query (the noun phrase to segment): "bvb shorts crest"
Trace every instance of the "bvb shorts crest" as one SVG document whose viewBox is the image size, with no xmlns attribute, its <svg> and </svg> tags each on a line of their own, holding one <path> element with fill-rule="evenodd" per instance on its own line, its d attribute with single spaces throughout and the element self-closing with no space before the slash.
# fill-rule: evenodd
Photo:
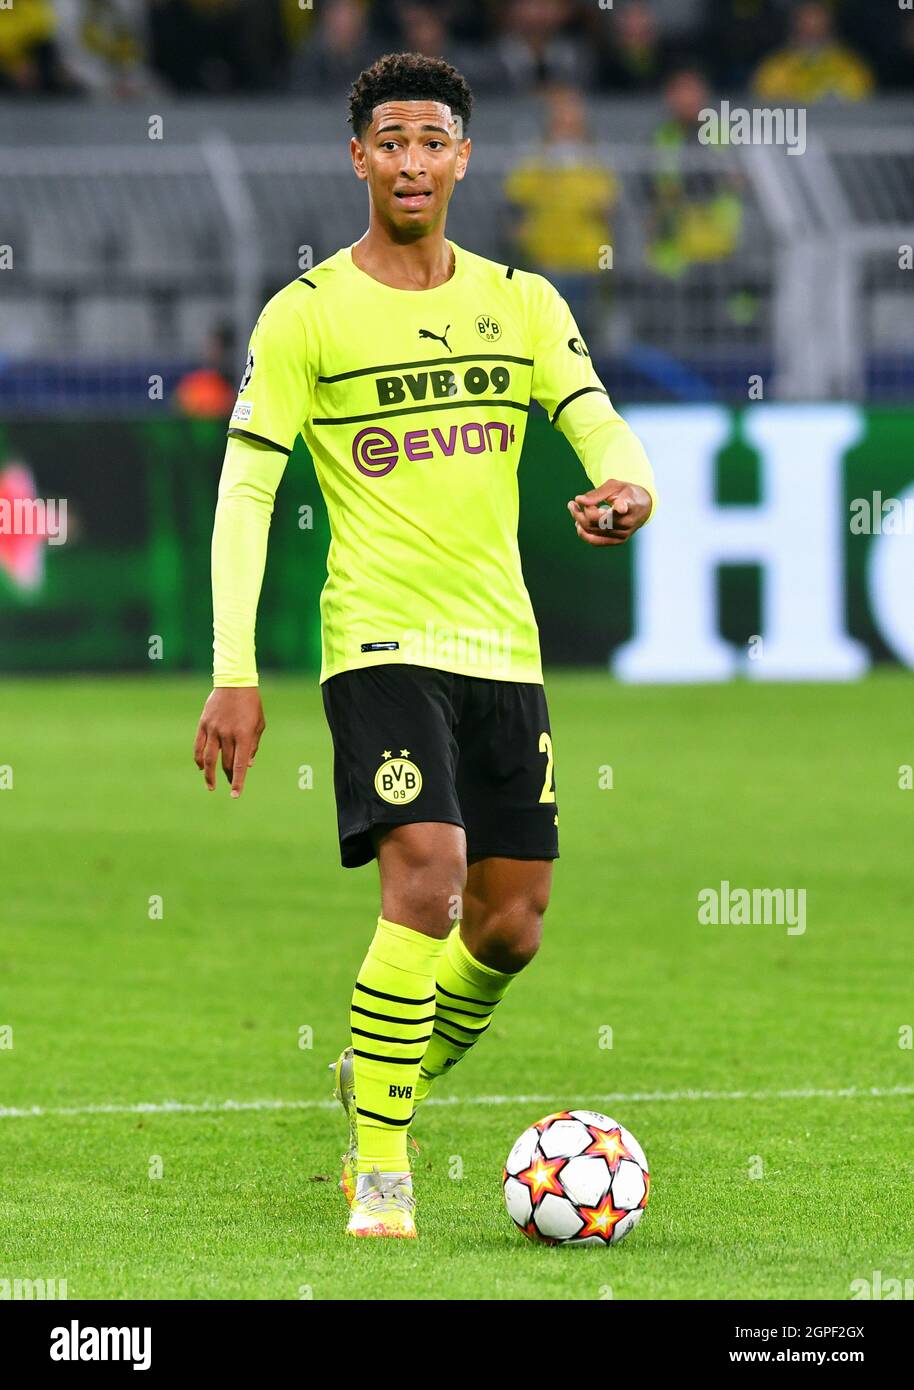
<svg viewBox="0 0 914 1390">
<path fill-rule="evenodd" d="M 334 748 L 334 779 L 342 866 L 359 867 L 375 858 L 372 830 L 377 827 L 424 821 L 454 823 L 466 829 L 468 860 L 492 856 L 526 859 L 558 858 L 557 812 L 551 733 L 543 685 L 475 677 L 404 663 L 386 663 L 336 674 L 320 687 Z"/>
</svg>

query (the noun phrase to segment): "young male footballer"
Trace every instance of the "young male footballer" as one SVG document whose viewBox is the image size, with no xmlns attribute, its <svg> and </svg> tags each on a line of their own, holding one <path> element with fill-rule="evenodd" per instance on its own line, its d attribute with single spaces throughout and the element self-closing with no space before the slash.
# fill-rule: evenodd
<svg viewBox="0 0 914 1390">
<path fill-rule="evenodd" d="M 471 91 L 460 73 L 443 61 L 409 53 L 386 55 L 359 76 L 350 93 L 351 164 L 370 195 L 367 233 L 276 293 L 256 322 L 230 427 L 213 535 L 214 685 L 199 722 L 194 757 L 212 791 L 218 760 L 238 797 L 265 727 L 255 662 L 255 621 L 275 493 L 296 437 L 304 435 L 326 503 L 332 535 L 322 598 L 322 696 L 334 746 L 334 777 L 342 865 L 351 868 L 379 861 L 381 911 L 351 996 L 351 1040 L 336 1064 L 336 1091 L 350 1124 L 341 1185 L 351 1206 L 347 1230 L 354 1236 L 413 1237 L 416 1230 L 407 1143 L 410 1122 L 434 1083 L 478 1042 L 512 981 L 538 949 L 558 846 L 553 755 L 536 624 L 518 556 L 518 467 L 531 397 L 539 401 L 576 451 L 594 488 L 568 503 L 577 535 L 592 547 L 621 545 L 649 518 L 655 499 L 652 471 L 640 443 L 613 409 L 566 303 L 544 278 L 477 256 L 444 238 L 448 203 L 470 160 Z"/>
</svg>

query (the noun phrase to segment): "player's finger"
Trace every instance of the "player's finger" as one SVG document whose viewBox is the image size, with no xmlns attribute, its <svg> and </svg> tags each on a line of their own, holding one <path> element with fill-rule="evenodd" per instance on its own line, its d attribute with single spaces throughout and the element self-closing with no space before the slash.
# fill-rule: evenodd
<svg viewBox="0 0 914 1390">
<path fill-rule="evenodd" d="M 614 479 L 609 479 L 599 487 L 585 493 L 576 495 L 573 500 L 575 505 L 586 506 L 595 506 L 603 503 L 609 506 L 614 506 L 617 499 L 631 496 L 629 485 Z"/>
<path fill-rule="evenodd" d="M 235 745 L 231 782 L 231 795 L 233 799 L 240 796 L 243 789 L 247 769 L 253 763 L 252 742 L 246 739 L 239 738 Z"/>
<path fill-rule="evenodd" d="M 261 723 L 259 727 L 255 730 L 251 740 L 249 763 L 253 763 L 255 757 L 259 748 L 259 743 L 265 728 L 265 723 Z"/>
<path fill-rule="evenodd" d="M 595 504 L 589 504 L 582 508 L 578 507 L 576 503 L 569 503 L 569 511 L 575 521 L 590 527 L 598 526 L 602 518 L 603 526 L 611 524 L 615 513 L 611 508 L 599 506 Z"/>
<path fill-rule="evenodd" d="M 617 545 L 622 544 L 629 539 L 627 535 L 616 537 L 610 534 L 589 531 L 577 524 L 576 528 L 578 536 L 587 543 L 594 546 Z"/>
<path fill-rule="evenodd" d="M 602 536 L 622 540 L 626 539 L 636 530 L 634 518 L 621 517 L 617 519 L 613 513 L 606 510 L 597 511 L 596 519 L 589 520 L 579 515 L 575 516 L 576 526 L 581 530 L 593 536 Z"/>
<path fill-rule="evenodd" d="M 227 780 L 231 785 L 233 774 L 236 742 L 233 734 L 227 734 L 221 738 L 221 760 L 223 771 Z"/>
<path fill-rule="evenodd" d="M 199 724 L 195 739 L 193 755 L 195 763 L 201 771 L 203 768 L 203 753 L 207 739 L 207 732 L 202 719 Z"/>
<path fill-rule="evenodd" d="M 218 737 L 214 732 L 208 733 L 203 755 L 203 769 L 206 786 L 210 790 L 215 790 L 216 778 L 216 767 L 220 745 Z"/>
</svg>

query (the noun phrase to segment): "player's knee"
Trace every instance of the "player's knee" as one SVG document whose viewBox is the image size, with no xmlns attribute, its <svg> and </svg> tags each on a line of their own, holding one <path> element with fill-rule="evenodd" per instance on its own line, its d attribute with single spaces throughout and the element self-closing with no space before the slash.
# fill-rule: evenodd
<svg viewBox="0 0 914 1390">
<path fill-rule="evenodd" d="M 541 944 L 546 903 L 536 899 L 524 898 L 507 905 L 489 910 L 483 918 L 481 937 L 484 955 L 483 963 L 503 973 L 513 974 L 523 969 L 534 957 Z"/>
</svg>

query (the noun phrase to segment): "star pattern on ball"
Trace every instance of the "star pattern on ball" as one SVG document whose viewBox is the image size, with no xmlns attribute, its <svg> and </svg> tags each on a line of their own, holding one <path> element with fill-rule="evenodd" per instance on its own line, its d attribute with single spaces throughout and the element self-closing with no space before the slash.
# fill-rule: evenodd
<svg viewBox="0 0 914 1390">
<path fill-rule="evenodd" d="M 611 1172 L 615 1173 L 618 1168 L 620 1160 L 624 1158 L 634 1159 L 634 1155 L 629 1150 L 622 1139 L 619 1127 L 609 1131 L 596 1128 L 591 1125 L 586 1126 L 593 1137 L 593 1143 L 583 1152 L 587 1156 L 602 1156 L 606 1162 Z"/>
<path fill-rule="evenodd" d="M 518 1181 L 522 1182 L 529 1189 L 532 1205 L 535 1209 L 548 1192 L 558 1196 L 564 1195 L 564 1190 L 559 1180 L 559 1174 L 568 1162 L 566 1157 L 547 1159 L 538 1152 L 530 1166 L 516 1175 Z"/>
<path fill-rule="evenodd" d="M 615 1208 L 612 1199 L 612 1195 L 608 1192 L 596 1207 L 578 1206 L 578 1213 L 585 1224 L 573 1239 L 580 1240 L 593 1236 L 598 1236 L 605 1240 L 610 1241 L 616 1225 L 628 1214 L 627 1210 Z"/>
<path fill-rule="evenodd" d="M 549 1115 L 535 1124 L 534 1127 L 542 1134 L 549 1125 L 557 1121 L 571 1118 L 570 1111 L 566 1110 Z"/>
</svg>

